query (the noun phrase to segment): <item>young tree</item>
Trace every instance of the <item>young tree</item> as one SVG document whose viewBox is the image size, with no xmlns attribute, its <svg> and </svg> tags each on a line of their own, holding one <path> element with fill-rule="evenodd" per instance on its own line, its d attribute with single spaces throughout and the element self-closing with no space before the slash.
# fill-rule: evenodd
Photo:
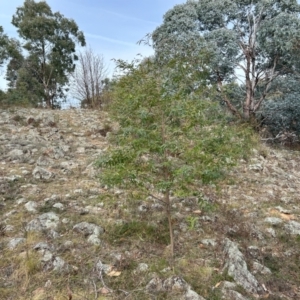
<svg viewBox="0 0 300 300">
<path fill-rule="evenodd" d="M 300 22 L 299 18 L 300 6 L 296 0 L 218 0 L 214 1 L 208 0 L 189 0 L 185 4 L 177 5 L 165 14 L 163 24 L 156 29 L 151 35 L 157 59 L 162 62 L 169 59 L 176 55 L 184 55 L 187 50 L 196 56 L 202 48 L 210 49 L 211 57 L 209 66 L 211 70 L 211 81 L 218 83 L 218 89 L 222 94 L 223 100 L 231 112 L 243 118 L 248 119 L 254 116 L 269 93 L 272 83 L 279 75 L 294 74 L 299 70 L 299 53 L 298 48 L 300 37 Z M 243 73 L 242 85 L 245 89 L 245 97 L 240 99 L 243 103 L 241 112 L 226 95 L 223 90 L 223 84 L 240 78 Z M 259 87 L 260 92 L 256 93 Z"/>
<path fill-rule="evenodd" d="M 75 47 L 77 42 L 80 46 L 85 46 L 85 39 L 83 33 L 79 30 L 77 25 L 74 20 L 68 19 L 58 12 L 53 13 L 51 9 L 45 1 L 37 2 L 33 0 L 25 0 L 23 6 L 17 8 L 16 14 L 13 17 L 12 24 L 18 28 L 18 32 L 20 36 L 24 41 L 23 47 L 28 53 L 25 64 L 21 67 L 26 69 L 29 74 L 33 74 L 36 81 L 40 86 L 43 91 L 42 101 L 48 108 L 54 108 L 57 99 L 65 97 L 65 87 L 69 80 L 69 76 L 75 69 L 75 61 L 78 59 L 75 53 Z"/>
<path fill-rule="evenodd" d="M 82 106 L 86 106 L 90 108 L 102 107 L 102 94 L 104 86 L 105 85 L 104 80 L 107 75 L 107 69 L 104 62 L 104 59 L 101 55 L 95 54 L 91 48 L 79 53 L 78 62 L 75 70 L 72 75 L 73 81 L 71 90 L 73 95 L 76 99 L 80 100 Z"/>
<path fill-rule="evenodd" d="M 171 63 L 162 69 L 148 60 L 138 65 L 126 63 L 122 61 L 117 62 L 123 74 L 113 86 L 113 100 L 110 107 L 112 115 L 119 124 L 120 128 L 118 132 L 112 136 L 112 146 L 99 157 L 98 164 L 101 169 L 101 182 L 107 184 L 129 189 L 133 187 L 143 193 L 145 197 L 150 196 L 163 204 L 168 222 L 172 257 L 174 253 L 174 239 L 172 221 L 172 194 L 183 197 L 200 194 L 201 184 L 213 182 L 219 178 L 226 167 L 231 166 L 236 158 L 247 153 L 247 144 L 246 140 L 250 141 L 251 132 L 240 128 L 233 128 L 225 125 L 219 107 L 206 98 L 204 94 L 214 92 L 205 88 L 206 80 L 206 74 L 197 72 L 198 88 L 193 92 L 187 90 L 190 72 L 186 73 L 186 63 L 179 60 Z M 234 140 L 235 148 L 231 145 Z"/>
</svg>

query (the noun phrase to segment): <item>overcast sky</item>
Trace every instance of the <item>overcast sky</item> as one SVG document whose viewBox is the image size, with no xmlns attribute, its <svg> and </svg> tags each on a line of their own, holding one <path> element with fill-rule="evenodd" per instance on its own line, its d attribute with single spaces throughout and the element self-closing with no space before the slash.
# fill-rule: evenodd
<svg viewBox="0 0 300 300">
<path fill-rule="evenodd" d="M 139 53 L 145 56 L 153 54 L 151 47 L 137 45 L 137 42 L 143 38 L 147 33 L 151 32 L 162 23 L 162 18 L 165 12 L 177 4 L 184 3 L 186 0 L 86 0 L 46 0 L 53 12 L 58 11 L 68 18 L 74 19 L 79 27 L 85 34 L 87 44 L 98 54 L 102 54 L 112 73 L 114 65 L 110 60 L 114 58 L 119 59 L 131 60 Z M 0 25 L 4 27 L 4 32 L 11 37 L 18 37 L 15 27 L 11 24 L 12 16 L 16 11 L 17 7 L 22 6 L 24 0 L 0 0 Z M 5 66 L 0 71 L 0 88 L 5 89 L 7 84 L 3 78 L 5 71 Z"/>
</svg>

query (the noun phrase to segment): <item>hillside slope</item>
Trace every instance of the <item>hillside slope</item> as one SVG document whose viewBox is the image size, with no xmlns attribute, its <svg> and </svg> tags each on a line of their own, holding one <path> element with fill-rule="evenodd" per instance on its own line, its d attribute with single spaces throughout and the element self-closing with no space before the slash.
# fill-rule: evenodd
<svg viewBox="0 0 300 300">
<path fill-rule="evenodd" d="M 143 200 L 135 191 L 127 192 L 118 189 L 108 190 L 97 178 L 98 171 L 94 165 L 95 160 L 108 145 L 108 133 L 115 128 L 106 113 L 87 110 L 73 110 L 51 111 L 32 109 L 0 110 L 0 299 L 207 299 L 300 299 L 300 207 L 299 203 L 300 185 L 300 160 L 299 151 L 275 150 L 262 145 L 260 149 L 253 149 L 253 155 L 248 161 L 242 160 L 218 186 L 202 186 L 203 197 L 184 199 L 173 197 L 174 223 L 176 242 L 176 256 L 174 261 L 170 258 L 168 244 L 168 230 L 162 207 L 153 196 Z"/>
</svg>

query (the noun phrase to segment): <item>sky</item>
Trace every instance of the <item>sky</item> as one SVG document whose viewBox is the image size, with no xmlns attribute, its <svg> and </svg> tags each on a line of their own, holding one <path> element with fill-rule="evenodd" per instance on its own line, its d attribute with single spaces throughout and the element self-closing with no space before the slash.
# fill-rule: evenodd
<svg viewBox="0 0 300 300">
<path fill-rule="evenodd" d="M 186 2 L 185 0 L 81 0 L 45 0 L 54 12 L 58 11 L 66 17 L 75 20 L 80 30 L 83 31 L 86 39 L 87 46 L 90 46 L 95 53 L 102 55 L 109 70 L 111 76 L 114 70 L 114 64 L 112 59 L 123 59 L 129 61 L 133 60 L 138 53 L 144 56 L 152 55 L 153 51 L 149 46 L 143 45 L 138 45 L 137 42 L 145 37 L 147 33 L 151 32 L 162 23 L 164 14 L 175 5 Z M 4 32 L 10 37 L 18 37 L 16 29 L 11 23 L 12 17 L 16 12 L 16 8 L 23 5 L 24 0 L 0 0 L 0 25 L 4 28 Z M 6 82 L 4 78 L 5 72 L 5 66 L 0 71 L 0 89 L 6 89 Z M 84 48 L 78 47 L 78 50 L 84 50 Z"/>
</svg>

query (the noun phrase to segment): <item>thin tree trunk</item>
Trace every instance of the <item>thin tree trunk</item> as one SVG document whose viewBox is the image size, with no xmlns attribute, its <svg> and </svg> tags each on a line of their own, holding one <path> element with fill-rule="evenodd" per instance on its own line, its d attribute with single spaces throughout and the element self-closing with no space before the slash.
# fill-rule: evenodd
<svg viewBox="0 0 300 300">
<path fill-rule="evenodd" d="M 166 214 L 168 219 L 169 233 L 170 239 L 171 255 L 173 259 L 174 257 L 174 235 L 172 221 L 171 207 L 170 196 L 170 192 L 171 191 L 167 190 L 164 195 L 164 200 L 165 204 Z"/>
</svg>

